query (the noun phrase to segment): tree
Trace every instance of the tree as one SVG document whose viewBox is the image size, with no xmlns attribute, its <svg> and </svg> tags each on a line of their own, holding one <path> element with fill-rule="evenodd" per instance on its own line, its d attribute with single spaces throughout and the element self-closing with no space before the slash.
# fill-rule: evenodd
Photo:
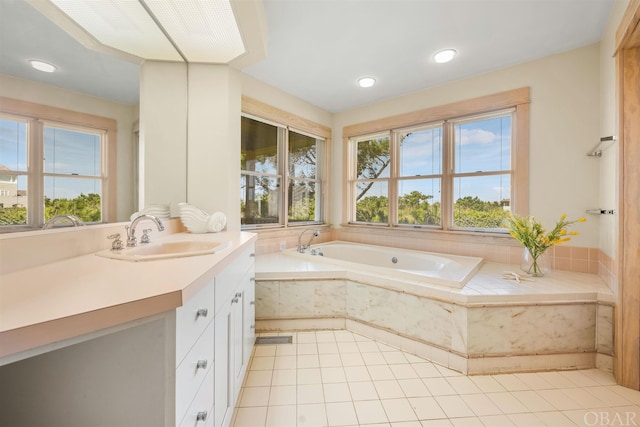
<svg viewBox="0 0 640 427">
<path fill-rule="evenodd" d="M 379 138 L 366 141 L 359 141 L 357 147 L 357 164 L 356 177 L 359 179 L 378 179 L 388 167 L 390 162 L 390 152 L 389 137 Z M 356 197 L 356 201 L 364 197 L 374 182 L 370 181 L 362 189 Z"/>
</svg>

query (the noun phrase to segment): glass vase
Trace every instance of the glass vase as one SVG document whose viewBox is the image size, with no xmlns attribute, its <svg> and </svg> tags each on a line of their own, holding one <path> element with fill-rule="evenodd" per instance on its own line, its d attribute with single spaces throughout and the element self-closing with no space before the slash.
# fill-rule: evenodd
<svg viewBox="0 0 640 427">
<path fill-rule="evenodd" d="M 527 248 L 523 248 L 521 263 L 520 267 L 522 271 L 533 277 L 541 277 L 551 272 L 551 260 L 549 255 L 545 253 L 540 254 L 536 257 L 533 256 Z"/>
</svg>

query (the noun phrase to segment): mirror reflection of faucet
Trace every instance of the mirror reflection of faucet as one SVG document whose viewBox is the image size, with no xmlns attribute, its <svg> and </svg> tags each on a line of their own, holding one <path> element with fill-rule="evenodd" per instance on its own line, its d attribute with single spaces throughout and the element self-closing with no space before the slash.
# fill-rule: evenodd
<svg viewBox="0 0 640 427">
<path fill-rule="evenodd" d="M 65 214 L 59 214 L 61 215 L 56 215 L 51 218 L 44 224 L 43 229 L 49 229 L 53 228 L 56 223 L 64 224 L 61 226 L 66 226 L 65 223 L 71 223 L 71 226 L 76 227 L 84 225 L 81 220 L 77 217 L 73 215 Z"/>
</svg>

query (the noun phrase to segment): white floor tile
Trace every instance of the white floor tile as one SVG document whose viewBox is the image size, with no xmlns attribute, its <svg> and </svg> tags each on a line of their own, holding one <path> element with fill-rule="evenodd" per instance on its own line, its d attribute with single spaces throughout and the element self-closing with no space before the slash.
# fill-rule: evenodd
<svg viewBox="0 0 640 427">
<path fill-rule="evenodd" d="M 529 386 L 519 379 L 516 375 L 512 374 L 501 374 L 497 375 L 493 375 L 493 378 L 500 383 L 505 390 L 510 391 L 529 390 L 530 388 Z"/>
<path fill-rule="evenodd" d="M 301 384 L 297 386 L 297 405 L 311 404 L 324 403 L 324 390 L 322 384 Z"/>
<path fill-rule="evenodd" d="M 420 397 L 431 396 L 431 394 L 426 386 L 422 380 L 418 378 L 410 378 L 404 379 L 397 380 L 404 393 L 405 397 Z"/>
<path fill-rule="evenodd" d="M 324 368 L 327 367 L 341 367 L 342 365 L 342 361 L 339 354 L 335 353 L 336 354 L 319 354 L 319 359 L 320 367 Z"/>
<path fill-rule="evenodd" d="M 355 411 L 353 402 L 338 402 L 336 403 L 327 403 L 326 406 L 327 420 L 329 425 L 334 426 L 339 426 L 358 425 L 357 417 Z"/>
<path fill-rule="evenodd" d="M 349 387 L 351 392 L 352 399 L 355 401 L 362 400 L 372 400 L 379 399 L 376 389 L 373 382 L 367 381 L 361 382 L 353 382 L 349 383 Z"/>
<path fill-rule="evenodd" d="M 264 406 L 262 407 L 244 407 L 236 409 L 235 420 L 234 427 L 260 427 L 265 425 L 268 407 Z"/>
<path fill-rule="evenodd" d="M 475 415 L 480 416 L 495 415 L 502 414 L 501 410 L 484 394 L 466 394 L 460 396 Z"/>
<path fill-rule="evenodd" d="M 440 406 L 437 402 L 434 397 L 411 397 L 408 399 L 415 413 L 419 420 L 424 420 L 445 419 L 446 415 Z"/>
<path fill-rule="evenodd" d="M 328 383 L 323 384 L 325 402 L 351 402 L 352 399 L 349 387 L 347 383 L 343 381 L 343 383 Z"/>
<path fill-rule="evenodd" d="M 354 402 L 357 417 L 360 424 L 367 424 L 380 423 L 389 422 L 381 402 L 378 400 L 372 400 L 370 401 L 360 401 Z"/>
<path fill-rule="evenodd" d="M 324 404 L 297 404 L 297 427 L 325 427 L 327 424 L 326 410 Z"/>
<path fill-rule="evenodd" d="M 511 392 L 513 396 L 521 402 L 529 411 L 534 412 L 554 411 L 557 409 L 535 391 L 531 390 L 527 390 L 525 391 L 517 391 Z"/>
<path fill-rule="evenodd" d="M 362 366 L 345 366 L 344 369 L 345 375 L 348 382 L 366 381 L 370 381 L 371 379 L 369 372 L 366 367 Z"/>
<path fill-rule="evenodd" d="M 242 390 L 238 405 L 240 407 L 247 407 L 268 406 L 269 402 L 270 387 L 247 387 Z"/>
<path fill-rule="evenodd" d="M 406 363 L 402 364 L 391 364 L 390 369 L 392 370 L 393 374 L 396 379 L 407 379 L 416 378 L 417 374 L 410 364 Z"/>
<path fill-rule="evenodd" d="M 269 406 L 266 419 L 265 427 L 296 427 L 297 422 L 296 417 L 296 405 L 290 405 L 288 406 Z"/>
<path fill-rule="evenodd" d="M 440 377 L 441 378 L 424 378 L 423 381 L 432 395 L 434 396 L 445 395 L 453 395 L 457 394 L 448 382 L 444 378 Z"/>
<path fill-rule="evenodd" d="M 405 398 L 405 395 L 397 380 L 381 380 L 373 382 L 379 397 L 382 399 Z"/>
<path fill-rule="evenodd" d="M 269 406 L 280 405 L 296 405 L 296 386 L 290 385 L 285 386 L 275 386 L 271 387 L 269 399 Z"/>
<path fill-rule="evenodd" d="M 476 416 L 472 410 L 464 401 L 460 396 L 456 395 L 450 395 L 448 396 L 436 396 L 434 397 L 447 416 L 448 418 L 469 417 Z"/>
<path fill-rule="evenodd" d="M 340 356 L 342 361 L 342 365 L 346 367 L 349 366 L 365 366 L 365 363 L 363 358 L 360 353 L 342 353 Z"/>
<path fill-rule="evenodd" d="M 612 374 L 595 369 L 570 371 L 464 376 L 458 372 L 349 331 L 326 331 L 282 332 L 293 337 L 294 344 L 264 345 L 255 347 L 233 418 L 232 427 L 324 427 L 328 426 L 355 427 L 445 427 L 458 426 L 516 427 L 604 425 L 629 425 L 640 424 L 640 392 L 616 385 Z"/>
<path fill-rule="evenodd" d="M 271 386 L 284 385 L 295 385 L 298 371 L 294 370 L 273 370 L 272 373 L 272 379 Z"/>
<path fill-rule="evenodd" d="M 383 406 L 387 416 L 390 422 L 412 421 L 418 419 L 408 399 L 404 398 L 402 399 L 382 399 L 381 402 Z"/>
</svg>

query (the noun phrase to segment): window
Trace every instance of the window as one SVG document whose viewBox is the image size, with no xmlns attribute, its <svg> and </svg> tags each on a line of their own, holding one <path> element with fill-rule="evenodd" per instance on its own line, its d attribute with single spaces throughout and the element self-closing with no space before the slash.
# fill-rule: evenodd
<svg viewBox="0 0 640 427">
<path fill-rule="evenodd" d="M 345 136 L 349 136 L 348 156 L 350 209 L 348 215 L 348 223 L 395 227 L 479 231 L 502 231 L 501 224 L 508 211 L 518 208 L 518 212 L 527 212 L 527 177 L 526 156 L 522 155 L 528 148 L 528 104 L 492 110 L 477 114 L 447 117 L 450 112 L 466 111 L 470 113 L 482 103 L 470 102 L 468 108 L 455 107 L 424 111 L 408 116 L 397 116 L 386 121 L 389 131 L 353 136 L 349 135 L 350 129 L 345 127 Z M 417 116 L 431 116 L 436 120 L 405 126 L 395 126 L 404 121 L 415 121 Z M 354 125 L 354 129 L 381 128 L 378 123 Z M 502 107 L 510 102 L 511 95 L 507 101 L 496 103 Z M 524 98 L 528 101 L 528 89 Z"/>
<path fill-rule="evenodd" d="M 321 223 L 323 219 L 323 208 L 322 203 L 323 183 L 322 177 L 325 139 L 276 123 L 245 115 L 241 119 L 241 189 L 240 198 L 242 226 L 246 228 L 265 226 L 282 226 L 298 224 Z"/>
<path fill-rule="evenodd" d="M 0 118 L 0 216 L 1 231 L 9 231 L 17 227 L 38 228 L 54 216 L 64 214 L 73 215 L 86 223 L 96 223 L 105 221 L 115 209 L 115 202 L 107 210 L 108 200 L 115 197 L 114 180 L 109 180 L 108 170 L 114 170 L 115 161 L 107 162 L 114 153 L 108 149 L 110 143 L 115 144 L 115 138 L 109 132 L 115 133 L 115 121 L 59 109 L 21 102 L 15 104 L 3 97 L 3 106 L 18 111 L 24 115 L 1 113 Z M 38 114 L 43 111 L 55 112 L 56 117 L 69 118 L 73 124 L 47 120 L 47 114 Z M 95 123 L 98 127 L 84 126 Z"/>
</svg>

